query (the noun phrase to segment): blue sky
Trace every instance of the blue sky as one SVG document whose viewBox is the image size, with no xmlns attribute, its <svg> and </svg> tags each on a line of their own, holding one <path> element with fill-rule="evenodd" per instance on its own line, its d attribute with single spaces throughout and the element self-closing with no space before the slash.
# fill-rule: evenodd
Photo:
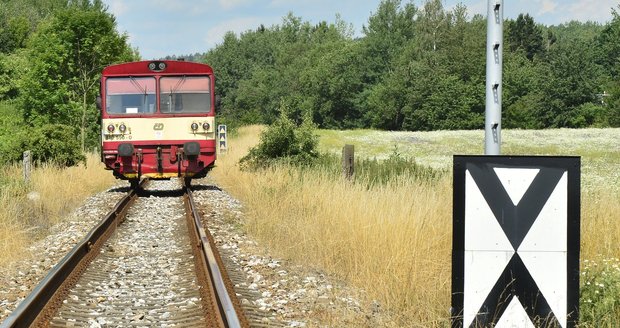
<svg viewBox="0 0 620 328">
<path fill-rule="evenodd" d="M 322 21 L 334 22 L 338 13 L 345 22 L 352 24 L 356 35 L 362 35 L 362 26 L 367 24 L 368 19 L 378 6 L 381 0 L 138 0 L 103 0 L 109 7 L 109 11 L 116 16 L 119 31 L 129 35 L 131 45 L 137 48 L 144 59 L 153 59 L 175 54 L 179 55 L 205 52 L 222 42 L 222 38 L 227 31 L 239 33 L 263 24 L 267 27 L 281 23 L 283 17 L 289 12 L 311 23 Z M 571 20 L 605 22 L 611 20 L 611 8 L 618 8 L 620 1 L 616 0 L 504 0 L 504 17 L 515 18 L 520 13 L 529 13 L 537 22 L 549 25 L 557 25 Z M 463 3 L 468 9 L 471 15 L 479 13 L 486 15 L 487 0 L 443 0 L 444 8 L 452 8 L 458 3 Z M 422 6 L 424 0 L 414 0 L 416 6 Z"/>
</svg>

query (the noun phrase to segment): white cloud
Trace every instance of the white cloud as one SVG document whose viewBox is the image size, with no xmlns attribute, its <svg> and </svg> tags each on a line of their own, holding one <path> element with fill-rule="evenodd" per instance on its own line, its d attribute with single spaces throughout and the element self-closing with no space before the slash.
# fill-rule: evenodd
<svg viewBox="0 0 620 328">
<path fill-rule="evenodd" d="M 265 17 L 245 17 L 243 18 L 235 18 L 230 20 L 224 21 L 208 29 L 206 36 L 204 40 L 210 48 L 222 42 L 224 35 L 229 31 L 239 34 L 248 30 L 257 28 L 261 23 L 267 25 Z"/>
<path fill-rule="evenodd" d="M 127 5 L 127 3 L 122 0 L 111 0 L 113 1 L 109 1 L 109 11 L 116 17 L 120 16 L 127 12 L 129 8 Z"/>
<path fill-rule="evenodd" d="M 301 4 L 299 3 L 304 2 L 303 0 L 299 1 L 283 0 L 272 0 L 269 2 L 269 6 L 273 7 L 286 6 L 290 6 L 292 2 L 296 4 Z"/>
<path fill-rule="evenodd" d="M 229 10 L 243 6 L 247 4 L 250 4 L 255 1 L 251 0 L 218 0 L 219 6 L 223 9 L 225 10 Z"/>
<path fill-rule="evenodd" d="M 615 0 L 599 0 L 595 2 L 588 0 L 577 0 L 569 6 L 568 5 L 567 16 L 571 18 L 566 20 L 595 21 L 603 23 L 610 20 L 612 16 L 611 13 L 613 8 L 617 8 L 619 2 Z"/>
<path fill-rule="evenodd" d="M 480 15 L 486 16 L 487 12 L 487 1 L 485 0 L 481 0 L 483 1 L 477 1 L 473 3 L 469 3 L 465 5 L 467 8 L 468 14 L 470 18 L 477 14 L 482 14 Z M 447 8 L 451 10 L 456 7 L 456 3 L 455 5 L 450 6 Z M 457 2 L 461 4 L 463 3 L 459 2 Z"/>
<path fill-rule="evenodd" d="M 153 0 L 150 2 L 146 2 L 148 3 L 147 7 L 157 6 L 157 12 L 169 12 L 171 15 L 176 13 L 190 15 L 194 16 L 212 11 L 213 7 L 210 0 L 191 0 L 193 1 L 183 0 L 172 1 L 166 0 Z"/>
<path fill-rule="evenodd" d="M 540 4 L 540 8 L 538 12 L 539 15 L 541 15 L 549 13 L 551 14 L 555 13 L 555 11 L 558 5 L 555 1 L 551 0 L 542 0 Z"/>
</svg>

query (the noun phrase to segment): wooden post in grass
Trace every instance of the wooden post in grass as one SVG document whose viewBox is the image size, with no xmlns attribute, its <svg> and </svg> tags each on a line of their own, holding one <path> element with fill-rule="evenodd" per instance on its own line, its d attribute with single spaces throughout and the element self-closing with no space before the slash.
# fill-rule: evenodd
<svg viewBox="0 0 620 328">
<path fill-rule="evenodd" d="M 354 172 L 354 146 L 352 145 L 346 145 L 343 147 L 342 156 L 342 165 L 343 175 L 346 179 L 351 180 L 353 176 Z"/>
<path fill-rule="evenodd" d="M 29 182 L 30 178 L 31 170 L 31 151 L 27 151 L 23 152 L 23 175 L 25 183 Z"/>
</svg>

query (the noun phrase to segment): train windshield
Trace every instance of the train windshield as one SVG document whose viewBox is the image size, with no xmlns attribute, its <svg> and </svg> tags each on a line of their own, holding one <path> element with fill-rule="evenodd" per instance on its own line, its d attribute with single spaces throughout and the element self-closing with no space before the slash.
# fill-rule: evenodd
<svg viewBox="0 0 620 328">
<path fill-rule="evenodd" d="M 151 77 L 141 77 L 137 78 L 131 77 L 124 77 L 122 78 L 108 78 L 106 81 L 106 111 L 111 114 L 144 114 L 155 113 L 156 109 L 155 104 L 156 103 L 155 78 Z"/>
<path fill-rule="evenodd" d="M 210 85 L 210 79 L 206 76 L 183 76 L 181 77 L 164 77 L 160 78 L 160 111 L 163 113 L 202 113 L 209 112 L 211 108 Z"/>
</svg>

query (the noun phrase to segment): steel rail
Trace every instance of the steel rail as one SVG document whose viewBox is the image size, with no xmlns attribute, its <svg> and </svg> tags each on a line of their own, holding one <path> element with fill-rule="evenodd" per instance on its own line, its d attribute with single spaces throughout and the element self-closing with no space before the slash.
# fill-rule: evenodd
<svg viewBox="0 0 620 328">
<path fill-rule="evenodd" d="M 52 300 L 61 287 L 80 265 L 91 255 L 93 246 L 103 241 L 101 237 L 105 235 L 109 235 L 110 229 L 115 229 L 119 222 L 124 216 L 130 204 L 134 201 L 137 196 L 136 189 L 131 189 L 115 206 L 98 225 L 93 228 L 84 239 L 71 250 L 43 279 L 6 319 L 0 326 L 0 328 L 19 327 L 29 327 L 43 315 L 48 304 L 56 302 Z M 149 180 L 145 179 L 140 183 L 140 188 L 144 187 Z"/>
<path fill-rule="evenodd" d="M 195 232 L 198 236 L 202 250 L 201 254 L 209 272 L 209 277 L 216 293 L 216 303 L 225 327 L 232 327 L 234 328 L 247 326 L 247 321 L 238 315 L 233 302 L 227 290 L 224 278 L 219 265 L 204 228 L 201 222 L 201 217 L 196 208 L 191 189 L 188 185 L 185 189 L 186 190 L 187 200 L 194 224 Z"/>
</svg>

